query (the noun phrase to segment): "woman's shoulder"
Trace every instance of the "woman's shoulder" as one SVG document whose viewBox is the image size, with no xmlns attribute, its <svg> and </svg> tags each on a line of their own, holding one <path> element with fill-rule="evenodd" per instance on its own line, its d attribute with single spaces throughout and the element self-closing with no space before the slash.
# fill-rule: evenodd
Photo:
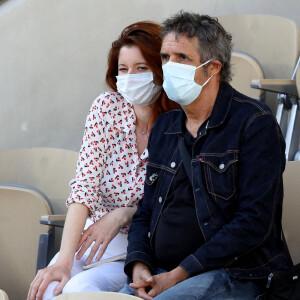
<svg viewBox="0 0 300 300">
<path fill-rule="evenodd" d="M 108 92 L 101 93 L 94 101 L 92 105 L 92 109 L 95 110 L 99 110 L 102 112 L 106 112 L 120 110 L 123 108 L 127 108 L 127 103 L 121 95 L 117 92 L 112 91 L 108 91 Z"/>
<path fill-rule="evenodd" d="M 123 103 L 124 101 L 123 97 L 117 92 L 111 91 L 101 93 L 94 101 L 94 105 L 95 104 L 98 106 L 110 106 L 114 105 L 118 103 Z"/>
<path fill-rule="evenodd" d="M 100 94 L 93 102 L 91 110 L 97 114 L 102 118 L 107 120 L 110 123 L 115 123 L 116 119 L 121 122 L 121 119 L 125 118 L 124 119 L 128 118 L 132 119 L 134 114 L 132 107 L 118 92 L 109 91 Z"/>
</svg>

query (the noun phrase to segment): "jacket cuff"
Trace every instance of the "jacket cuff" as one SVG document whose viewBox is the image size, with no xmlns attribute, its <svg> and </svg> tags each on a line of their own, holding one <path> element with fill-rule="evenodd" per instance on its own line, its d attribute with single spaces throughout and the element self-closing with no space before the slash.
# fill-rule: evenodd
<svg viewBox="0 0 300 300">
<path fill-rule="evenodd" d="M 140 261 L 138 262 L 142 262 L 148 266 L 152 274 L 155 274 L 155 271 L 153 259 L 149 257 L 146 253 L 140 251 L 136 251 L 134 252 L 129 253 L 131 254 L 127 254 L 124 269 L 125 274 L 129 277 L 132 278 L 132 274 L 134 263 Z"/>
<path fill-rule="evenodd" d="M 205 270 L 204 268 L 194 255 L 190 255 L 184 259 L 179 265 L 190 275 L 190 277 L 197 275 L 201 273 Z"/>
</svg>

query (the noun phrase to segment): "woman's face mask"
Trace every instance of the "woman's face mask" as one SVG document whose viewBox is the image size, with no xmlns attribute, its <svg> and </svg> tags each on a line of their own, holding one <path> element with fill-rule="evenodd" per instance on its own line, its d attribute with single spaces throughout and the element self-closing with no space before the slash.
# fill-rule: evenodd
<svg viewBox="0 0 300 300">
<path fill-rule="evenodd" d="M 117 80 L 117 89 L 119 93 L 123 96 L 126 101 L 133 105 L 140 105 L 144 106 L 149 105 L 155 102 L 161 93 L 162 87 L 158 86 L 153 83 L 153 72 L 148 72 L 146 73 L 128 74 L 116 76 Z"/>
<path fill-rule="evenodd" d="M 172 100 L 176 102 L 181 105 L 188 105 L 194 101 L 200 94 L 202 89 L 208 82 L 212 76 L 202 85 L 197 84 L 194 80 L 195 74 L 196 69 L 200 68 L 210 62 L 212 60 L 208 60 L 208 61 L 197 67 L 189 65 L 172 62 L 167 62 L 163 67 L 163 76 L 164 78 L 163 87 L 168 97 Z"/>
</svg>

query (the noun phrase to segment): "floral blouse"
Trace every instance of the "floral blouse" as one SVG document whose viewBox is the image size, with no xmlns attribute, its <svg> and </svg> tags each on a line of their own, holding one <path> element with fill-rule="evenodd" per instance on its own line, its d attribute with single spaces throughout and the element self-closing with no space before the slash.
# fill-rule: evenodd
<svg viewBox="0 0 300 300">
<path fill-rule="evenodd" d="M 73 203 L 81 203 L 87 206 L 90 212 L 90 218 L 94 223 L 107 213 L 119 207 L 135 207 L 138 201 L 143 197 L 144 187 L 144 182 L 146 171 L 146 165 L 148 161 L 148 152 L 147 148 L 139 158 L 136 139 L 136 119 L 132 105 L 126 102 L 120 94 L 115 92 L 107 92 L 102 94 L 94 101 L 87 117 L 86 124 L 76 171 L 76 178 L 70 181 L 70 186 L 72 190 L 66 203 L 69 205 Z"/>
</svg>

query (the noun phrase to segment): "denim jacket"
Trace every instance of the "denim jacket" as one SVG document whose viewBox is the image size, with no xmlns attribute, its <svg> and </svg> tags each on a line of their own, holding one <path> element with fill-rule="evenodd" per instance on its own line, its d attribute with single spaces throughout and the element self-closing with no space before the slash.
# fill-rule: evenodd
<svg viewBox="0 0 300 300">
<path fill-rule="evenodd" d="M 262 103 L 251 99 L 239 93 L 228 84 L 222 83 L 207 126 L 199 134 L 193 147 L 191 160 L 194 198 L 199 226 L 206 242 L 179 264 L 192 276 L 210 270 L 224 268 L 234 277 L 248 279 L 266 278 L 271 272 L 289 266 L 290 262 L 284 254 L 281 236 L 281 222 L 283 191 L 282 175 L 285 165 L 285 144 L 279 127 L 274 116 L 268 107 Z M 153 273 L 156 267 L 153 252 L 153 236 L 174 176 L 182 161 L 177 143 L 183 132 L 184 111 L 180 108 L 171 111 L 160 116 L 154 125 L 149 138 L 149 161 L 147 167 L 144 197 L 139 203 L 137 211 L 133 218 L 129 233 L 128 252 L 124 271 L 131 276 L 133 262 L 140 261 L 146 263 Z"/>
</svg>

